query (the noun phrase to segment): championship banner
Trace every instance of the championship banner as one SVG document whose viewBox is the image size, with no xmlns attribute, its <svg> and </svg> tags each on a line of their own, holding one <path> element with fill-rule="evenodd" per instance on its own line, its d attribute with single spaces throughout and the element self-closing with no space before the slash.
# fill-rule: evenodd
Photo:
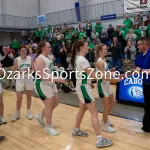
<svg viewBox="0 0 150 150">
<path fill-rule="evenodd" d="M 135 13 L 139 11 L 149 11 L 150 9 L 150 0 L 124 0 L 124 9 L 125 13 Z"/>
</svg>

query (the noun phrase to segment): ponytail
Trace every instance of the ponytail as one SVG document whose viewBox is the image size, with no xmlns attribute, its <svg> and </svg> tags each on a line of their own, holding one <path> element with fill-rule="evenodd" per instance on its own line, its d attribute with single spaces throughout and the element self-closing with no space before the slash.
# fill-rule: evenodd
<svg viewBox="0 0 150 150">
<path fill-rule="evenodd" d="M 38 44 L 37 53 L 37 57 L 42 53 L 42 49 L 45 47 L 46 43 L 47 42 L 43 41 Z"/>
<path fill-rule="evenodd" d="M 100 56 L 100 52 L 104 46 L 107 46 L 105 44 L 101 43 L 102 44 L 97 44 L 99 45 L 95 46 L 96 54 L 96 58 L 97 60 Z"/>
<path fill-rule="evenodd" d="M 74 70 L 75 68 L 75 59 L 77 55 L 77 54 L 80 50 L 80 47 L 84 46 L 84 45 L 86 41 L 84 40 L 80 40 L 76 42 L 75 42 L 73 46 L 73 49 L 71 59 L 71 64 L 73 68 Z"/>
</svg>

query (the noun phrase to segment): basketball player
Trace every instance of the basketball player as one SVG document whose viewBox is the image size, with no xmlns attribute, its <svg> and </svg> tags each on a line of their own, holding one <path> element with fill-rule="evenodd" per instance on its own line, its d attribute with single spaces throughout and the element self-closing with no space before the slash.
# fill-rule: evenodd
<svg viewBox="0 0 150 150">
<path fill-rule="evenodd" d="M 114 102 L 115 102 L 112 90 L 110 86 L 110 82 L 109 79 L 103 80 L 99 79 L 97 84 L 98 92 L 100 99 L 101 99 L 104 106 L 103 118 L 102 122 L 103 124 L 103 128 L 102 128 L 104 131 L 112 133 L 116 131 L 113 127 L 113 125 L 108 118 L 108 116 L 112 110 L 114 106 Z M 97 60 L 96 67 L 97 71 L 102 71 L 100 72 L 104 73 L 108 71 L 108 66 L 105 58 L 107 54 L 107 46 L 104 44 L 100 44 L 96 46 L 96 55 L 98 59 Z"/>
<path fill-rule="evenodd" d="M 3 94 L 1 80 L 0 82 L 0 124 L 6 124 L 7 123 L 4 118 L 3 116 L 4 110 L 3 98 Z M 3 72 L 1 69 L 0 72 L 1 76 L 3 73 Z M 0 68 L 2 68 L 1 62 L 0 64 Z"/>
<path fill-rule="evenodd" d="M 36 79 L 35 84 L 35 90 L 37 94 L 38 94 L 45 106 L 45 107 L 42 112 L 36 115 L 35 114 L 35 119 L 38 120 L 39 124 L 43 127 L 45 126 L 44 121 L 44 115 L 46 119 L 46 133 L 51 134 L 49 135 L 55 136 L 59 134 L 59 132 L 55 129 L 52 126 L 52 118 L 53 110 L 57 107 L 59 103 L 58 94 L 58 90 L 57 90 L 55 82 L 64 82 L 66 81 L 60 78 L 54 79 L 52 81 L 52 72 L 54 69 L 53 62 L 54 61 L 50 59 L 49 54 L 51 50 L 51 45 L 47 42 L 43 42 L 45 41 L 41 42 L 40 42 L 38 46 L 38 50 L 37 57 L 35 61 L 35 67 L 37 72 L 38 70 L 38 76 L 40 76 L 40 79 Z"/>
<path fill-rule="evenodd" d="M 31 100 L 32 92 L 34 87 L 33 78 L 28 76 L 28 72 L 33 72 L 34 70 L 34 63 L 31 57 L 29 56 L 27 56 L 27 48 L 24 46 L 20 46 L 19 50 L 20 54 L 20 56 L 15 59 L 14 62 L 14 72 L 19 71 L 20 75 L 20 78 L 19 76 L 17 80 L 16 78 L 16 85 L 17 103 L 17 110 L 16 114 L 12 117 L 12 121 L 14 122 L 19 119 L 20 119 L 20 112 L 23 96 L 24 90 L 26 90 L 27 104 L 27 113 L 26 115 L 29 120 L 32 120 L 33 118 L 32 114 L 30 113 L 31 105 Z"/>
<path fill-rule="evenodd" d="M 75 127 L 72 132 L 72 135 L 75 136 L 87 137 L 88 135 L 88 134 L 80 130 L 80 125 L 82 121 L 84 115 L 87 109 L 88 109 L 91 115 L 91 119 L 94 130 L 97 137 L 96 138 L 96 147 L 100 148 L 103 147 L 111 146 L 113 144 L 112 140 L 109 140 L 105 138 L 101 135 L 100 126 L 98 118 L 98 112 L 97 112 L 94 98 L 92 94 L 91 81 L 91 80 L 86 77 L 91 73 L 91 68 L 89 63 L 85 56 L 88 52 L 88 43 L 85 41 L 79 40 L 74 44 L 73 49 L 71 61 L 71 63 L 74 69 L 76 68 L 79 72 L 78 74 L 76 88 L 77 94 L 80 101 L 79 103 L 80 107 L 78 114 L 77 114 Z M 96 79 L 96 76 L 94 72 L 93 72 L 91 76 L 91 77 Z M 82 76 L 84 76 L 84 79 L 82 79 Z M 83 73 L 83 74 L 81 73 L 82 71 Z"/>
</svg>

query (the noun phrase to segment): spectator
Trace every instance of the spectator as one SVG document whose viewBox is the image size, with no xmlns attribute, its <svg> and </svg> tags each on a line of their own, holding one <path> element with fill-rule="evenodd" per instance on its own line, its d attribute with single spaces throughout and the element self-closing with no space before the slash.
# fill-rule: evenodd
<svg viewBox="0 0 150 150">
<path fill-rule="evenodd" d="M 135 16 L 134 21 L 133 27 L 137 26 L 135 25 L 140 26 L 140 24 L 137 16 L 136 18 Z"/>
<path fill-rule="evenodd" d="M 18 40 L 14 39 L 14 41 L 12 43 L 12 48 L 15 52 L 15 53 L 16 58 L 19 54 L 18 53 L 19 44 Z"/>
<path fill-rule="evenodd" d="M 118 25 L 117 27 L 116 25 L 116 30 L 114 32 L 112 36 L 115 37 L 117 37 L 118 42 L 121 43 L 122 43 L 123 39 L 123 36 L 121 30 L 120 32 L 120 27 L 118 27 L 121 25 Z"/>
<path fill-rule="evenodd" d="M 3 51 L 1 55 L 0 53 L 0 61 L 2 65 L 4 70 L 5 70 L 6 74 L 5 76 L 6 84 L 6 89 L 8 89 L 10 85 L 10 81 L 11 81 L 12 87 L 15 88 L 15 81 L 16 80 L 12 79 L 13 80 L 7 79 L 9 74 L 8 71 L 13 71 L 13 63 L 14 57 L 12 53 L 8 50 L 6 46 L 3 46 Z"/>
<path fill-rule="evenodd" d="M 36 58 L 36 48 L 35 47 L 31 48 L 30 46 L 29 50 L 28 54 L 29 52 L 28 56 L 30 56 L 33 60 L 34 62 Z"/>
<path fill-rule="evenodd" d="M 86 25 L 86 36 L 90 38 L 91 38 L 91 34 L 93 25 L 92 25 L 91 21 L 88 21 Z"/>
<path fill-rule="evenodd" d="M 147 26 L 146 28 L 145 23 L 144 21 L 142 24 L 143 25 L 138 28 L 141 30 L 141 35 L 142 37 L 146 37 Z"/>
<path fill-rule="evenodd" d="M 133 25 L 133 21 L 130 19 L 129 18 L 128 14 L 127 16 L 126 14 L 126 18 L 123 23 L 124 25 L 125 23 L 126 28 L 131 29 Z"/>
<path fill-rule="evenodd" d="M 112 36 L 114 32 L 114 29 L 110 23 L 108 30 L 107 28 L 108 38 L 108 39 L 112 41 L 113 36 Z"/>
<path fill-rule="evenodd" d="M 94 25 L 94 30 L 95 28 L 97 33 L 98 31 L 99 35 L 99 39 L 100 39 L 103 27 L 101 24 L 101 21 L 97 21 L 95 27 Z"/>
<path fill-rule="evenodd" d="M 96 37 L 98 36 L 94 36 L 93 38 L 93 42 L 94 46 L 95 46 L 101 43 L 101 41 L 99 40 L 100 39 Z"/>
<path fill-rule="evenodd" d="M 88 41 L 88 47 L 89 49 L 88 54 L 88 58 L 89 62 L 93 62 L 92 63 L 96 60 L 94 60 L 94 47 L 95 47 L 93 43 L 92 43 L 90 39 L 86 40 Z M 90 65 L 93 66 L 93 65 L 94 64 Z"/>
<path fill-rule="evenodd" d="M 84 29 L 81 29 L 81 32 L 79 34 L 79 40 L 83 39 L 83 37 L 86 37 L 86 33 Z"/>
<path fill-rule="evenodd" d="M 91 39 L 95 38 L 93 37 L 96 36 L 99 38 L 99 33 L 95 30 L 97 29 L 94 29 L 91 35 Z"/>
<path fill-rule="evenodd" d="M 81 22 L 78 27 L 78 31 L 81 32 L 82 29 L 86 29 L 85 28 L 82 24 Z"/>
<path fill-rule="evenodd" d="M 150 23 L 150 14 L 149 16 L 148 14 L 147 19 L 145 22 L 145 26 L 148 26 Z"/>
<path fill-rule="evenodd" d="M 133 33 L 133 29 L 130 29 L 128 34 L 127 35 L 125 39 L 126 41 L 130 41 L 128 40 L 132 41 L 134 46 L 136 46 L 136 41 L 137 37 L 136 34 Z"/>
<path fill-rule="evenodd" d="M 113 44 L 112 42 L 110 50 L 112 54 L 112 63 L 110 64 L 110 68 L 111 68 L 115 67 L 117 71 L 118 70 L 119 70 L 121 66 L 121 54 L 122 50 L 121 43 L 119 43 L 117 37 L 113 37 Z"/>
<path fill-rule="evenodd" d="M 143 21 L 143 17 L 140 11 L 139 11 L 136 17 L 134 17 L 138 19 L 138 25 L 141 26 Z"/>
<path fill-rule="evenodd" d="M 133 29 L 134 34 L 138 35 L 137 36 L 137 40 L 138 39 L 140 38 L 142 34 L 141 35 L 141 30 L 140 30 L 138 25 L 135 25 L 134 27 L 134 31 Z"/>
<path fill-rule="evenodd" d="M 44 28 L 42 26 L 40 29 L 40 41 L 41 41 L 45 40 L 46 36 L 46 32 Z"/>
<path fill-rule="evenodd" d="M 66 71 L 68 67 L 68 64 L 66 60 L 67 58 L 67 50 L 64 42 L 63 42 L 61 47 L 60 50 L 60 57 L 61 63 L 61 67 L 64 67 L 65 69 Z"/>
<path fill-rule="evenodd" d="M 105 44 L 108 40 L 108 35 L 104 29 L 102 30 L 101 39 L 100 38 L 101 42 Z"/>
<path fill-rule="evenodd" d="M 150 23 L 147 27 L 148 37 L 150 37 Z"/>
<path fill-rule="evenodd" d="M 125 55 L 126 53 L 125 58 L 127 59 L 131 59 L 133 64 L 135 64 L 136 54 L 136 49 L 134 45 L 133 45 L 131 40 L 128 40 L 127 45 L 124 50 Z"/>
<path fill-rule="evenodd" d="M 34 34 L 35 34 L 37 44 L 38 43 L 40 42 L 40 28 L 36 30 Z"/>
</svg>

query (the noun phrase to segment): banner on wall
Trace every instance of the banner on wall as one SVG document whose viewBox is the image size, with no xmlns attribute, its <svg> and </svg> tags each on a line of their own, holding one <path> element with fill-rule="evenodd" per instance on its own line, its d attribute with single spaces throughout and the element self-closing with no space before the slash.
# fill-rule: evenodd
<svg viewBox="0 0 150 150">
<path fill-rule="evenodd" d="M 124 0 L 124 9 L 125 13 L 134 13 L 140 11 L 149 11 L 150 7 L 150 0 Z"/>
<path fill-rule="evenodd" d="M 41 16 L 37 16 L 37 24 L 45 24 L 46 22 L 46 16 L 44 15 L 39 15 Z"/>
</svg>

